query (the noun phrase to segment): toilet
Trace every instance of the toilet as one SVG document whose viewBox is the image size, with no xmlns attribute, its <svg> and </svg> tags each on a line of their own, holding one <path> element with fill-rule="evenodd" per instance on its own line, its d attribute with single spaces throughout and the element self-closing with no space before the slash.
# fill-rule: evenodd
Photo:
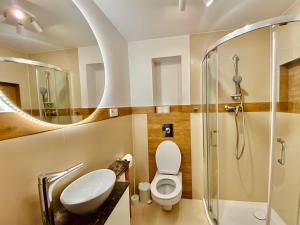
<svg viewBox="0 0 300 225">
<path fill-rule="evenodd" d="M 167 140 L 169 141 L 164 141 L 160 143 L 157 149 L 155 154 L 157 169 L 156 175 L 151 183 L 151 194 L 152 198 L 157 204 L 161 205 L 164 210 L 168 211 L 172 210 L 172 206 L 176 204 L 180 201 L 182 194 L 182 173 L 179 171 L 181 163 L 181 153 L 179 148 L 175 142 Z"/>
</svg>

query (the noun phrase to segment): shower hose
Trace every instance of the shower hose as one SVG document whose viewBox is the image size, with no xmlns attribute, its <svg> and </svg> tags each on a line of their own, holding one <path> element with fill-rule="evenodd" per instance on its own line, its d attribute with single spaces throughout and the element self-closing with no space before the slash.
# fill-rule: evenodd
<svg viewBox="0 0 300 225">
<path fill-rule="evenodd" d="M 244 153 L 245 145 L 245 120 L 244 109 L 243 100 L 241 100 L 240 105 L 236 107 L 235 115 L 236 133 L 236 151 L 235 155 L 237 160 L 240 160 L 242 157 Z M 242 144 L 240 148 L 240 130 L 238 120 L 238 116 L 241 109 L 242 117 Z"/>
</svg>

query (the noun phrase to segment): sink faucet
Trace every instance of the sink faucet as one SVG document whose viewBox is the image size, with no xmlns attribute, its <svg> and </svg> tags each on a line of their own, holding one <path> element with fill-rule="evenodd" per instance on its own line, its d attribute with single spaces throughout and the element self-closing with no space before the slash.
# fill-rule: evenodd
<svg viewBox="0 0 300 225">
<path fill-rule="evenodd" d="M 55 186 L 60 180 L 76 171 L 77 171 L 82 168 L 84 164 L 80 162 L 80 164 L 74 166 L 64 171 L 56 172 L 52 173 L 42 174 L 38 176 L 38 181 L 39 197 L 41 209 L 43 224 L 44 225 L 55 225 L 54 216 L 52 197 L 52 193 Z"/>
</svg>

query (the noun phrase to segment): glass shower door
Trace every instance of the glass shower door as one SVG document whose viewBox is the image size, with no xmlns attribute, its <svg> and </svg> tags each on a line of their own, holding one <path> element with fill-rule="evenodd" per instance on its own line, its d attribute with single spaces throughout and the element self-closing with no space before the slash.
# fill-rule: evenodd
<svg viewBox="0 0 300 225">
<path fill-rule="evenodd" d="M 57 123 L 62 124 L 67 124 L 72 123 L 72 112 L 70 98 L 69 76 L 68 72 L 62 71 L 55 71 L 56 95 L 56 105 L 58 113 L 58 116 L 55 118 L 57 119 Z"/>
<path fill-rule="evenodd" d="M 218 219 L 218 121 L 218 72 L 217 51 L 212 51 L 203 62 L 203 95 L 203 115 L 204 131 L 203 129 L 204 147 L 203 145 L 204 155 L 204 196 L 205 202 L 211 219 L 217 223 Z"/>
<path fill-rule="evenodd" d="M 283 24 L 273 31 L 275 36 L 276 60 L 276 67 L 275 88 L 277 88 L 277 100 L 276 118 L 274 126 L 274 140 L 272 174 L 271 195 L 271 203 L 270 207 L 271 215 L 270 225 L 300 225 L 299 211 L 300 201 L 300 165 L 299 161 L 300 157 L 299 145 L 300 129 L 300 109 L 299 105 L 300 101 L 300 45 L 299 43 L 300 35 L 299 31 L 300 27 L 300 22 L 291 22 L 293 23 Z"/>
</svg>

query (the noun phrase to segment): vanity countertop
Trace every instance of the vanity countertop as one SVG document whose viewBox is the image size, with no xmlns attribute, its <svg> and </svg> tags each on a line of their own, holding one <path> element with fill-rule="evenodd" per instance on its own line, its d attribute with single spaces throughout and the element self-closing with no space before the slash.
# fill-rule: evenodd
<svg viewBox="0 0 300 225">
<path fill-rule="evenodd" d="M 116 206 L 129 185 L 129 183 L 127 182 L 116 182 L 111 194 L 108 198 L 99 208 L 94 214 L 83 216 L 76 215 L 69 212 L 65 209 L 63 207 L 55 213 L 55 224 L 58 225 L 104 225 L 106 221 Z"/>
</svg>

